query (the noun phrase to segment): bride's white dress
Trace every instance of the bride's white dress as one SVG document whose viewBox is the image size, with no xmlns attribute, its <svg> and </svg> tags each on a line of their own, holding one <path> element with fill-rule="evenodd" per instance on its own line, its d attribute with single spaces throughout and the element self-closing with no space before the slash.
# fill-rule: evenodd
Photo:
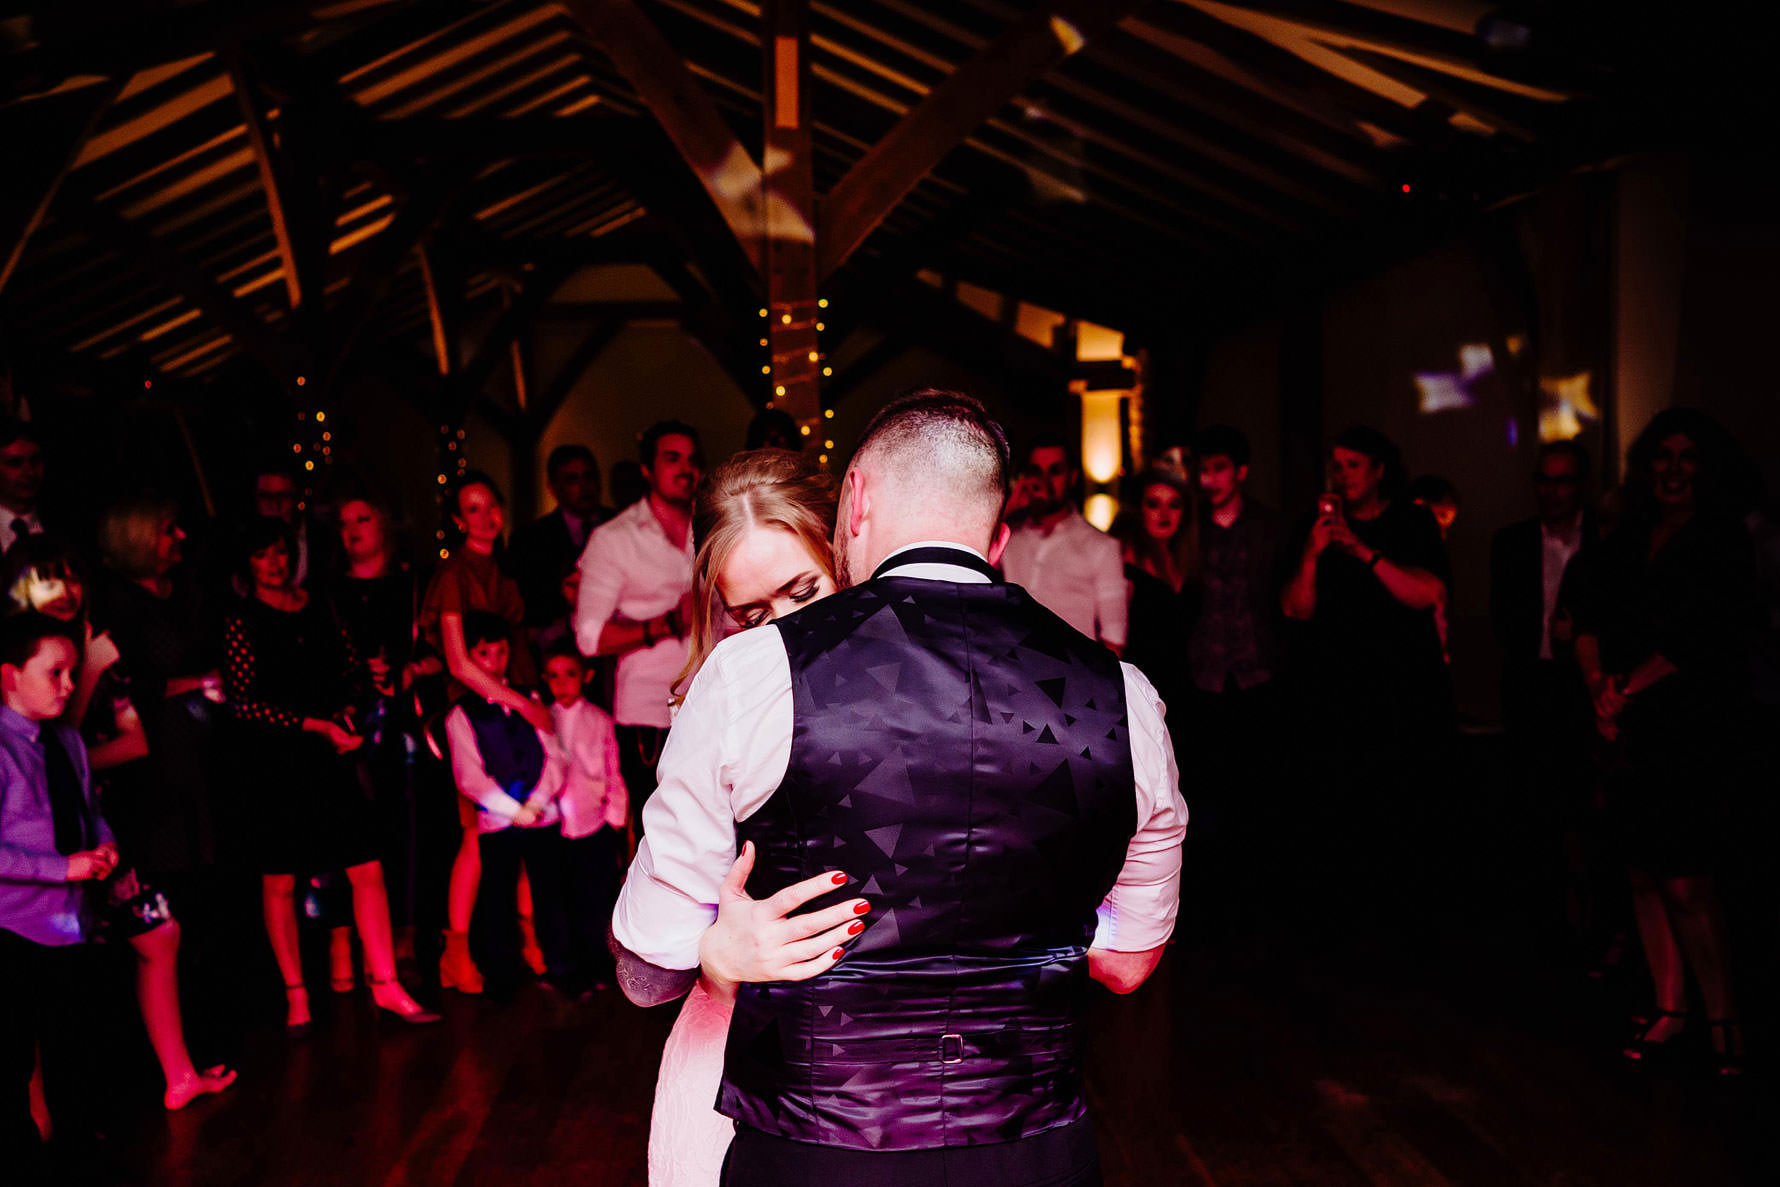
<svg viewBox="0 0 1780 1187">
<path fill-rule="evenodd" d="M 734 1134 L 734 1122 L 714 1110 L 723 1068 L 724 1049 L 733 1004 L 711 995 L 701 977 L 690 992 L 669 1035 L 663 1051 L 653 1105 L 648 1153 L 650 1187 L 717 1187 L 722 1161 Z"/>
</svg>

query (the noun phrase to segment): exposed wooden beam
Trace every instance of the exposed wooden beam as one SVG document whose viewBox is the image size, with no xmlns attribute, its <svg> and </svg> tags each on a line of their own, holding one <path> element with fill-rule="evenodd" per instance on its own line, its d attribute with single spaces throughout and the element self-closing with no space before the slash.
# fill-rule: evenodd
<svg viewBox="0 0 1780 1187">
<path fill-rule="evenodd" d="M 764 270 L 761 170 L 728 126 L 675 47 L 669 43 L 631 0 L 562 0 L 565 7 L 636 92 L 699 179 L 757 273 Z"/>
<path fill-rule="evenodd" d="M 1351 47 L 1339 50 L 1343 55 L 1419 91 L 1448 106 L 1519 140 L 1531 143 L 1541 138 L 1535 125 L 1544 113 L 1536 110 L 1540 105 L 1535 101 L 1516 98 L 1492 87 L 1472 82 L 1383 53 Z"/>
<path fill-rule="evenodd" d="M 1251 31 L 1226 22 L 1186 3 L 1169 2 L 1152 5 L 1143 12 L 1142 22 L 1212 49 L 1239 65 L 1252 69 L 1271 87 L 1287 94 L 1301 107 L 1362 120 L 1397 138 L 1418 143 L 1428 143 L 1430 130 L 1436 131 L 1435 144 L 1452 141 L 1454 132 L 1439 121 L 1428 121 L 1399 103 L 1320 68 L 1287 49 Z"/>
<path fill-rule="evenodd" d="M 817 275 L 824 278 L 834 273 L 901 200 L 942 158 L 1031 82 L 1137 6 L 1142 0 L 1054 0 L 1020 19 L 950 75 L 867 152 L 831 191 L 823 206 Z"/>
<path fill-rule="evenodd" d="M 421 186 L 403 202 L 390 226 L 371 240 L 362 259 L 352 274 L 344 298 L 332 318 L 326 382 L 330 389 L 390 287 L 402 263 L 461 194 L 461 187 L 436 176 Z"/>
<path fill-rule="evenodd" d="M 820 373 L 815 215 L 812 158 L 808 0 L 766 0 L 762 7 L 763 85 L 763 139 L 767 169 L 765 175 L 767 318 L 773 401 L 815 439 L 821 430 Z"/>
<path fill-rule="evenodd" d="M 1339 0 L 1219 0 L 1224 3 L 1301 25 L 1310 30 L 1366 42 L 1376 46 L 1558 92 L 1569 98 L 1582 93 L 1573 79 L 1553 76 L 1540 61 L 1525 55 L 1492 53 L 1481 37 L 1385 10 L 1382 6 Z"/>
<path fill-rule="evenodd" d="M 461 360 L 464 278 L 452 245 L 429 236 L 419 246 L 417 254 L 427 306 L 433 359 L 437 376 L 448 383 L 457 379 L 462 368 Z M 460 398 L 466 399 L 475 393 L 460 393 Z"/>
<path fill-rule="evenodd" d="M 536 323 L 549 298 L 573 272 L 573 266 L 558 261 L 530 272 L 519 295 L 513 299 L 490 329 L 456 380 L 464 386 L 467 395 L 480 394 L 482 388 L 500 365 L 509 359 L 512 347 L 529 328 Z"/>
<path fill-rule="evenodd" d="M 66 217 L 136 270 L 161 282 L 195 306 L 261 364 L 282 385 L 292 381 L 300 357 L 245 304 L 141 226 L 88 199 L 70 196 L 62 208 Z"/>
<path fill-rule="evenodd" d="M 122 88 L 122 81 L 107 81 L 85 88 L 57 104 L 45 99 L 8 108 L 6 126 L 24 122 L 27 126 L 7 135 L 10 177 L 0 196 L 0 248 L 7 252 L 0 266 L 0 294 L 14 274 L 30 240 L 48 212 L 83 145 Z M 53 117 L 46 108 L 57 108 Z"/>
<path fill-rule="evenodd" d="M 580 342 L 551 379 L 550 383 L 538 392 L 527 411 L 527 416 L 535 431 L 542 433 L 590 367 L 624 328 L 626 323 L 618 317 L 594 322 L 587 330 Z"/>
<path fill-rule="evenodd" d="M 283 279 L 290 309 L 312 311 L 320 305 L 326 253 L 316 215 L 316 196 L 311 189 L 315 180 L 293 162 L 291 131 L 298 118 L 288 103 L 281 110 L 279 128 L 273 129 L 253 84 L 247 64 L 238 52 L 228 51 L 225 59 L 253 154 L 282 264 Z"/>
</svg>

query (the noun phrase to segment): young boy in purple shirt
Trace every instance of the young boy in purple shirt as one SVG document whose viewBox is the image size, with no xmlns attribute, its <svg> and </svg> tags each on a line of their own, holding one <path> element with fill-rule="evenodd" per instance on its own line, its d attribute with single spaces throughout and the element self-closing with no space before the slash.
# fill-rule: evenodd
<svg viewBox="0 0 1780 1187">
<path fill-rule="evenodd" d="M 55 1122 L 57 1164 L 91 1155 L 95 1027 L 92 1015 L 94 965 L 87 945 L 92 919 L 84 893 L 87 883 L 106 879 L 118 864 L 117 846 L 92 797 L 87 754 L 76 729 L 58 721 L 73 691 L 78 649 L 65 624 L 32 612 L 0 621 L 0 1094 L 0 1167 L 12 1182 L 52 1181 L 73 1172 L 68 1165 L 53 1166 L 30 1113 L 29 1087 L 37 1054 L 41 1049 L 46 1100 Z"/>
</svg>

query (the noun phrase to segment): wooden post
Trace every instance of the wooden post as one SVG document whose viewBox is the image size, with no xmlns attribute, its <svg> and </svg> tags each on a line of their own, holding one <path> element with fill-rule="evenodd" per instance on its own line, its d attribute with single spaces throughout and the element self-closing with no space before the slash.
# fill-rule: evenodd
<svg viewBox="0 0 1780 1187">
<path fill-rule="evenodd" d="M 764 256 L 768 297 L 772 402 L 796 420 L 807 439 L 819 441 L 821 435 L 819 318 L 810 126 L 808 0 L 768 0 L 763 9 L 764 81 L 763 89 L 764 135 L 763 206 L 766 230 Z"/>
</svg>

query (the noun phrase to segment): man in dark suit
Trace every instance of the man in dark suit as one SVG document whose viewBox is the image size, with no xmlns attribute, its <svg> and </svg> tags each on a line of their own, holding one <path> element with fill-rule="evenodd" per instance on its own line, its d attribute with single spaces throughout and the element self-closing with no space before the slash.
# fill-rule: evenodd
<svg viewBox="0 0 1780 1187">
<path fill-rule="evenodd" d="M 1504 723 L 1515 733 L 1535 731 L 1552 722 L 1553 700 L 1576 677 L 1569 652 L 1569 620 L 1558 599 L 1566 565 L 1587 546 L 1593 533 L 1583 498 L 1590 467 L 1588 453 L 1575 441 L 1565 440 L 1542 445 L 1534 481 L 1538 515 L 1502 528 L 1493 540 L 1491 555 L 1491 617 L 1504 653 L 1502 706 Z"/>
<path fill-rule="evenodd" d="M 1583 499 L 1590 471 L 1589 455 L 1577 441 L 1546 442 L 1539 451 L 1535 475 L 1537 516 L 1502 528 L 1492 542 L 1490 574 L 1491 618 L 1503 652 L 1501 700 L 1503 722 L 1510 735 L 1519 782 L 1533 797 L 1532 810 L 1563 834 L 1566 890 L 1571 928 L 1580 934 L 1592 930 L 1600 862 L 1589 839 L 1595 836 L 1587 746 L 1593 729 L 1590 701 L 1571 653 L 1571 620 L 1560 596 L 1566 568 L 1594 545 L 1595 527 Z"/>
<path fill-rule="evenodd" d="M 557 504 L 554 511 L 515 531 L 509 551 L 512 572 L 525 604 L 525 623 L 536 631 L 562 618 L 572 608 L 562 591 L 563 580 L 580 555 L 593 528 L 609 519 L 611 512 L 600 504 L 600 470 L 592 453 L 585 445 L 569 444 L 556 447 L 547 459 L 547 484 Z"/>
</svg>

